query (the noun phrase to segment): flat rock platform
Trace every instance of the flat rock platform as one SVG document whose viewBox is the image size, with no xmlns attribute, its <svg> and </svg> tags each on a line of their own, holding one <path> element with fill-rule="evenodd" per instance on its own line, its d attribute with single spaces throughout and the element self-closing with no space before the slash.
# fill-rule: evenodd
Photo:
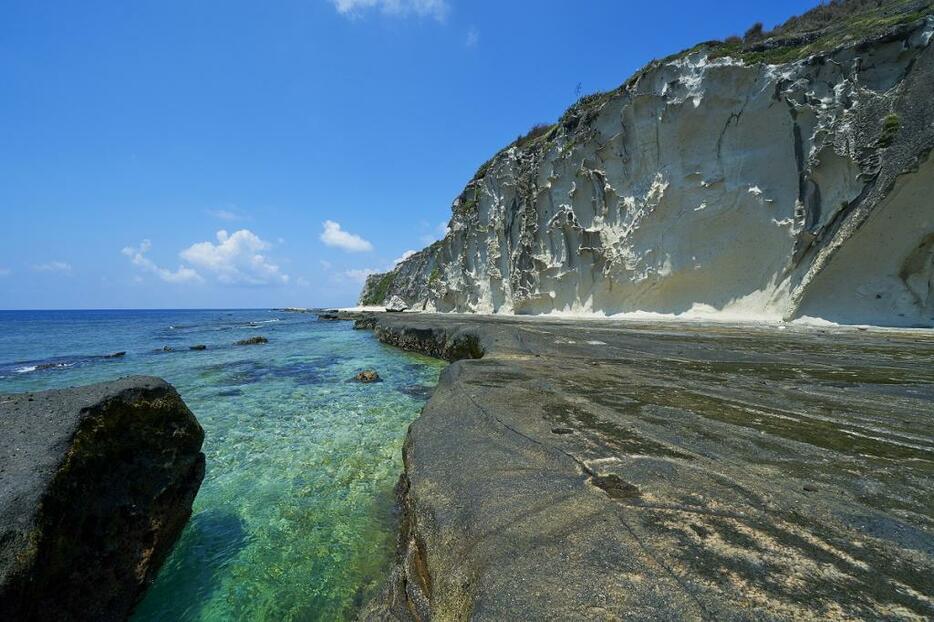
<svg viewBox="0 0 934 622">
<path fill-rule="evenodd" d="M 358 328 L 370 328 L 385 343 L 453 360 L 419 419 L 412 424 L 405 445 L 400 497 L 403 510 L 399 555 L 390 586 L 363 612 L 364 619 L 591 620 L 605 619 L 768 620 L 815 619 L 932 619 L 934 610 L 934 332 L 842 328 L 534 319 L 408 313 L 352 315 Z"/>
</svg>

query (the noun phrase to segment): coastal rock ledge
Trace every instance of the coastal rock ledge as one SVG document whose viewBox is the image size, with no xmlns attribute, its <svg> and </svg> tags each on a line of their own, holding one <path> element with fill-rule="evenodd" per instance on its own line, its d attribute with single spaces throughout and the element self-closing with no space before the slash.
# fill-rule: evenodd
<svg viewBox="0 0 934 622">
<path fill-rule="evenodd" d="M 203 430 L 174 388 L 159 378 L 139 376 L 77 388 L 0 396 L 0 620 L 125 620 L 161 565 L 190 516 L 192 504 L 204 476 Z"/>
<path fill-rule="evenodd" d="M 934 396 L 934 335 L 929 332 L 644 322 L 566 320 L 444 314 L 378 313 L 368 321 L 380 342 L 451 360 L 420 416 L 410 425 L 403 450 L 404 470 L 397 489 L 401 517 L 396 558 L 383 591 L 362 609 L 361 621 L 645 620 L 934 620 L 934 438 L 931 415 Z"/>
</svg>

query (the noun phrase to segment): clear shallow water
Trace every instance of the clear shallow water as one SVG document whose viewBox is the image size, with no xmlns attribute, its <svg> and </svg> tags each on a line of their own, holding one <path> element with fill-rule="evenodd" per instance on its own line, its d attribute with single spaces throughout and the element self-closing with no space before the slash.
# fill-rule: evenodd
<svg viewBox="0 0 934 622">
<path fill-rule="evenodd" d="M 314 316 L 261 310 L 238 311 L 126 311 L 0 312 L 0 392 L 19 392 L 85 384 L 131 374 L 159 375 L 173 384 L 204 427 L 207 474 L 194 505 L 194 514 L 155 583 L 135 613 L 134 620 L 339 620 L 354 616 L 355 608 L 373 592 L 387 571 L 394 545 L 393 488 L 401 468 L 401 446 L 407 425 L 417 416 L 440 372 L 442 363 L 383 346 L 367 331 L 353 331 L 347 322 L 317 322 Z M 378 370 L 385 382 L 368 386 L 346 381 L 364 367 Z M 259 346 L 232 346 L 233 341 L 256 335 L 268 336 L 270 344 Z M 100 358 L 117 351 L 127 351 L 123 358 Z M 209 346 L 204 352 L 188 350 L 195 343 Z M 158 352 L 165 345 L 177 351 Z"/>
</svg>

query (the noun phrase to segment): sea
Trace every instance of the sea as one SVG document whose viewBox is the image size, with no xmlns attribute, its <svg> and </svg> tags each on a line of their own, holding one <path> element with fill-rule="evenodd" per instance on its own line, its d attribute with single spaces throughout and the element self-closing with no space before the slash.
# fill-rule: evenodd
<svg viewBox="0 0 934 622">
<path fill-rule="evenodd" d="M 347 321 L 318 321 L 316 315 L 272 310 L 99 310 L 91 311 L 0 311 L 0 393 L 35 391 L 80 385 L 140 374 L 160 376 L 174 385 L 205 430 L 206 477 L 194 502 L 193 515 L 155 581 L 132 616 L 134 621 L 239 620 L 351 620 L 388 574 L 396 538 L 394 486 L 402 469 L 401 449 L 408 424 L 418 416 L 437 381 L 443 363 L 383 345 L 368 331 L 355 331 Z M 384 381 L 371 384 L 352 383 L 351 378 L 363 369 L 375 369 Z M 233 342 L 255 336 L 267 337 L 266 345 L 238 346 Z"/>
</svg>

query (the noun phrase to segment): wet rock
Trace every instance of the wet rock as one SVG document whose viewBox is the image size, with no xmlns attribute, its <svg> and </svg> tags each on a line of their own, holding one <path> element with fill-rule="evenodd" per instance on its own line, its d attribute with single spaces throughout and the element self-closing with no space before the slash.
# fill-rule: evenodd
<svg viewBox="0 0 934 622">
<path fill-rule="evenodd" d="M 110 353 L 110 354 L 103 355 L 103 358 L 121 358 L 125 356 L 127 352 L 123 351 L 119 351 L 119 352 Z"/>
<path fill-rule="evenodd" d="M 330 311 L 321 313 L 317 314 L 317 319 L 323 321 L 338 321 L 342 319 L 336 311 Z"/>
<path fill-rule="evenodd" d="M 340 310 L 333 311 L 327 313 L 335 315 L 337 320 L 348 321 L 354 321 L 372 316 L 374 312 L 364 311 Z"/>
<path fill-rule="evenodd" d="M 354 376 L 353 380 L 357 382 L 364 383 L 370 383 L 381 382 L 382 380 L 376 371 L 372 370 L 366 370 L 360 372 Z"/>
<path fill-rule="evenodd" d="M 431 326 L 414 326 L 404 325 L 398 330 L 394 327 L 390 328 L 380 323 L 380 318 L 374 318 L 371 323 L 375 334 L 379 340 L 405 350 L 414 351 L 451 361 L 467 358 L 481 358 L 484 353 L 484 347 L 475 331 L 469 329 L 451 331 L 439 330 Z"/>
<path fill-rule="evenodd" d="M 66 390 L 0 396 L 0 620 L 125 620 L 150 583 L 191 514 L 192 503 L 204 475 L 203 430 L 175 390 L 161 379 L 149 377 L 130 377 L 122 380 Z"/>
<path fill-rule="evenodd" d="M 353 329 L 358 330 L 372 330 L 376 324 L 376 320 L 374 315 L 370 314 L 369 315 L 355 319 L 354 318 Z"/>
<path fill-rule="evenodd" d="M 268 343 L 268 338 L 261 336 L 252 337 L 236 341 L 235 345 L 245 346 L 243 345 L 260 345 Z"/>
<path fill-rule="evenodd" d="M 166 345 L 167 346 L 163 346 L 160 350 L 162 352 L 173 352 L 174 350 L 175 349 L 171 347 Z"/>
<path fill-rule="evenodd" d="M 198 351 L 202 351 L 207 349 L 207 346 L 203 344 L 195 344 L 197 345 L 190 346 L 190 350 Z"/>
<path fill-rule="evenodd" d="M 402 312 L 408 309 L 408 305 L 398 296 L 393 296 L 385 308 L 387 312 Z"/>
</svg>

